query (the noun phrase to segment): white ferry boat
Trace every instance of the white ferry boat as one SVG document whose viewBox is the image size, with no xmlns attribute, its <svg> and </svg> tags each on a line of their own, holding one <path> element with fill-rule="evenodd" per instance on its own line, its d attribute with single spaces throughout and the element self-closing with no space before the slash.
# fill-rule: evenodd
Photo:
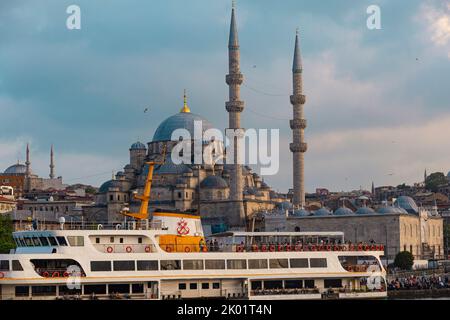
<svg viewBox="0 0 450 320">
<path fill-rule="evenodd" d="M 285 299 L 382 298 L 387 296 L 385 274 L 380 258 L 384 250 L 383 245 L 346 243 L 342 232 L 247 232 L 231 231 L 204 238 L 200 216 L 183 213 L 155 212 L 151 221 L 146 217 L 154 162 L 151 162 L 144 194 L 136 197 L 142 201 L 140 213 L 123 213 L 135 219 L 114 225 L 100 224 L 67 224 L 61 218 L 59 230 L 45 230 L 35 225 L 26 230 L 14 232 L 13 237 L 17 247 L 8 254 L 0 254 L 0 299 L 164 299 L 209 298 L 263 300 Z"/>
</svg>

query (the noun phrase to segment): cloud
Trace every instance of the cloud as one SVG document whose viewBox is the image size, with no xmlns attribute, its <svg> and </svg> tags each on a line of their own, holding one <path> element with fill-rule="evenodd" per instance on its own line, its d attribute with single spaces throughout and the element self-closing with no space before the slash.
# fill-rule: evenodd
<svg viewBox="0 0 450 320">
<path fill-rule="evenodd" d="M 429 34 L 429 40 L 438 48 L 442 48 L 447 51 L 447 55 L 450 59 L 450 0 L 438 1 L 440 2 L 432 1 L 428 1 L 422 5 L 421 9 L 420 16 L 424 18 L 427 24 L 427 31 Z"/>
</svg>

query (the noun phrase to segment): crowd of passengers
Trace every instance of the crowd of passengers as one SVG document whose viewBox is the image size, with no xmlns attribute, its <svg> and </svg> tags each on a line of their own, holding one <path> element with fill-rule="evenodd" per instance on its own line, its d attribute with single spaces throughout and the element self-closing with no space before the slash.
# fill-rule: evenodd
<svg viewBox="0 0 450 320">
<path fill-rule="evenodd" d="M 401 278 L 397 278 L 389 283 L 388 288 L 391 290 L 409 290 L 432 289 L 439 289 L 450 288 L 449 275 L 444 275 L 440 276 L 434 275 L 422 276 L 418 276 L 410 275 L 412 276 Z"/>
<path fill-rule="evenodd" d="M 350 241 L 346 241 L 344 242 L 339 239 L 323 239 L 317 242 L 304 242 L 300 239 L 294 243 L 290 244 L 286 241 L 280 242 L 271 242 L 250 244 L 246 244 L 242 241 L 241 243 L 236 245 L 235 251 L 255 251 L 255 249 L 261 250 L 263 247 L 270 252 L 270 247 L 278 251 L 282 250 L 286 251 L 289 249 L 294 250 L 297 248 L 301 248 L 301 250 L 328 250 L 326 249 L 336 250 L 349 249 L 353 246 L 354 250 L 365 249 L 366 247 L 370 248 L 375 245 L 374 239 L 367 243 L 365 242 L 360 242 L 354 243 Z M 205 246 L 207 251 L 214 252 L 220 251 L 223 249 L 224 245 L 218 243 L 217 238 L 212 240 L 206 240 L 206 242 L 200 242 L 200 250 L 202 251 Z M 226 248 L 229 245 L 225 245 Z"/>
</svg>

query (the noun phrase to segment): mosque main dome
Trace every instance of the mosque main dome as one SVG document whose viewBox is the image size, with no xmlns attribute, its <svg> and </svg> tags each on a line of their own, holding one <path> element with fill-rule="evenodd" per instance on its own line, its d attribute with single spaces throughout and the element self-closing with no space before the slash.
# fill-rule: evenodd
<svg viewBox="0 0 450 320">
<path fill-rule="evenodd" d="M 4 172 L 4 174 L 26 174 L 26 165 L 18 163 L 13 165 L 12 165 L 7 168 Z"/>
</svg>

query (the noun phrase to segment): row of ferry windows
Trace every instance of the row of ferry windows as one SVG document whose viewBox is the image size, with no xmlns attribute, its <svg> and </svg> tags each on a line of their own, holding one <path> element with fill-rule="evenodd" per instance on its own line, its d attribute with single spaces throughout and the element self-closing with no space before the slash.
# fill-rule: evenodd
<svg viewBox="0 0 450 320">
<path fill-rule="evenodd" d="M 10 265 L 9 260 L 0 260 L 0 271 L 23 271 L 23 268 L 19 260 L 12 260 L 11 265 L 12 268 L 10 270 Z"/>
<path fill-rule="evenodd" d="M 160 260 L 158 270 L 158 260 L 140 260 L 136 261 L 132 260 L 122 261 L 97 261 L 91 261 L 91 271 L 127 271 L 164 270 L 185 270 L 236 269 L 261 269 L 294 268 L 327 268 L 327 258 L 293 258 L 291 259 L 247 259 L 213 260 Z"/>
<path fill-rule="evenodd" d="M 84 246 L 84 238 L 81 236 L 67 236 L 67 242 L 65 237 L 61 236 L 55 236 L 57 237 L 50 236 L 46 237 L 42 236 L 37 237 L 36 235 L 31 237 L 18 237 L 14 238 L 15 242 L 18 247 L 28 247 L 51 246 L 67 246 L 69 242 L 70 246 Z"/>
</svg>

